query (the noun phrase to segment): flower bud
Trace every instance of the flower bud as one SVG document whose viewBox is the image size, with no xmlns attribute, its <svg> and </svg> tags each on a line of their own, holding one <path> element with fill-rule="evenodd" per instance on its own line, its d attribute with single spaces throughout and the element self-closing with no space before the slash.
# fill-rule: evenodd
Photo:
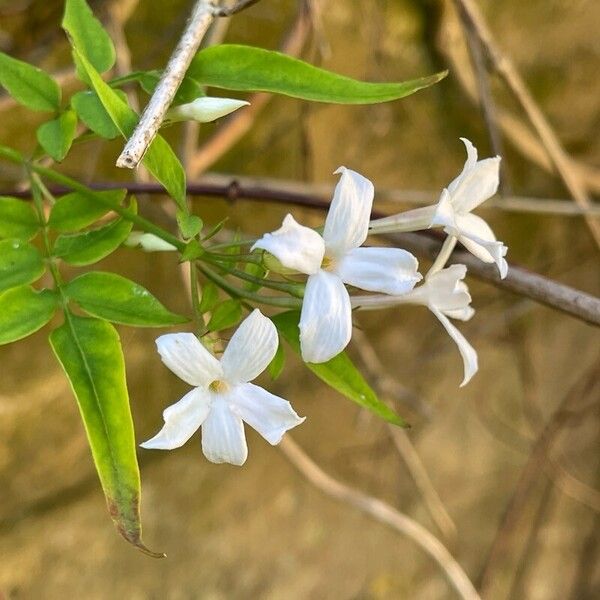
<svg viewBox="0 0 600 600">
<path fill-rule="evenodd" d="M 166 118 L 173 122 L 193 120 L 203 123 L 211 122 L 231 113 L 240 108 L 250 104 L 242 100 L 212 97 L 201 97 L 189 103 L 173 107 L 168 112 Z"/>
<path fill-rule="evenodd" d="M 125 246 L 130 247 L 141 247 L 145 252 L 176 251 L 176 247 L 153 234 L 137 231 L 133 231 L 124 243 Z"/>
</svg>

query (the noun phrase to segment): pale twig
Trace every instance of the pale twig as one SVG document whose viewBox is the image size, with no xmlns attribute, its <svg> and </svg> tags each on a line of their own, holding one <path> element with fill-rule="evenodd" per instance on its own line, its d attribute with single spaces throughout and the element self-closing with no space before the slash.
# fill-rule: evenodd
<svg viewBox="0 0 600 600">
<path fill-rule="evenodd" d="M 255 4 L 256 4 L 261 0 L 240 0 L 230 7 L 221 7 L 215 11 L 215 16 L 224 17 L 228 17 L 240 12 L 245 9 L 250 7 Z"/>
<path fill-rule="evenodd" d="M 411 440 L 406 432 L 393 425 L 388 425 L 388 432 L 397 451 L 407 468 L 434 522 L 446 539 L 451 543 L 455 542 L 457 533 L 456 526 L 447 511 L 428 474 Z M 381 399 L 388 402 L 399 392 L 404 393 L 403 386 L 392 377 L 381 362 L 367 336 L 359 329 L 355 329 L 353 336 L 354 342 L 353 346 L 357 351 L 366 370 L 368 377 Z"/>
<path fill-rule="evenodd" d="M 493 285 L 498 288 L 521 295 L 593 325 L 600 326 L 600 299 L 586 293 L 514 265 L 509 265 L 508 274 L 505 279 L 500 279 L 495 266 L 484 263 L 466 251 L 456 251 L 453 255 L 455 261 L 467 265 L 470 274 Z M 189 195 L 215 196 L 232 200 L 240 199 L 293 205 L 322 210 L 328 209 L 329 203 L 309 194 L 279 190 L 261 186 L 249 187 L 242 187 L 236 178 L 225 184 L 197 183 L 187 185 L 187 191 Z M 383 238 L 416 254 L 427 256 L 433 261 L 439 252 L 441 242 L 434 237 L 428 237 L 428 232 L 418 233 L 387 234 Z M 88 185 L 91 189 L 100 190 L 126 188 L 131 192 L 164 195 L 164 190 L 159 184 L 123 183 L 97 183 Z M 28 191 L 11 190 L 2 193 L 19 197 L 28 197 Z M 67 189 L 53 186 L 51 190 L 56 194 L 67 193 Z M 373 213 L 374 218 L 384 216 Z"/>
<path fill-rule="evenodd" d="M 248 99 L 250 105 L 245 110 L 236 112 L 224 121 L 217 131 L 205 142 L 189 160 L 187 170 L 190 177 L 197 177 L 235 145 L 252 127 L 256 119 L 272 98 L 272 94 L 266 93 L 254 93 Z M 308 36 L 311 24 L 306 3 L 303 0 L 300 4 L 296 18 L 289 32 L 280 48 L 281 52 L 294 56 L 299 55 Z"/>
<path fill-rule="evenodd" d="M 559 175 L 575 201 L 581 208 L 588 208 L 591 204 L 586 187 L 576 170 L 572 166 L 572 160 L 564 150 L 556 134 L 530 93 L 524 81 L 510 58 L 499 48 L 478 7 L 473 0 L 454 0 L 457 7 L 481 43 L 494 70 L 504 81 L 524 111 L 543 144 Z M 586 215 L 586 221 L 599 249 L 600 247 L 600 221 Z"/>
<path fill-rule="evenodd" d="M 479 595 L 461 566 L 441 542 L 426 529 L 410 517 L 377 498 L 368 495 L 345 484 L 333 478 L 326 473 L 292 440 L 291 436 L 287 435 L 282 441 L 279 446 L 283 453 L 306 479 L 325 494 L 339 501 L 352 506 L 383 524 L 410 538 L 440 566 L 452 586 L 460 597 L 466 600 L 480 600 Z"/>
<path fill-rule="evenodd" d="M 185 30 L 161 76 L 160 80 L 133 133 L 126 144 L 116 163 L 117 167 L 126 168 L 134 168 L 138 165 L 162 124 L 167 111 L 204 36 L 215 15 L 215 0 L 198 0 L 195 4 Z"/>
</svg>

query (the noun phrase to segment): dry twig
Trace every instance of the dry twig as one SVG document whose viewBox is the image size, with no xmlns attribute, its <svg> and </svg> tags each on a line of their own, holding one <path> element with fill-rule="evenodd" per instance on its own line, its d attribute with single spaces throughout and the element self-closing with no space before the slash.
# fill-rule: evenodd
<svg viewBox="0 0 600 600">
<path fill-rule="evenodd" d="M 283 453 L 308 481 L 327 495 L 337 500 L 350 505 L 411 539 L 432 558 L 436 561 L 459 596 L 466 600 L 480 600 L 479 596 L 473 585 L 460 565 L 440 541 L 421 525 L 406 515 L 398 511 L 380 499 L 372 497 L 333 478 L 326 473 L 287 435 L 279 445 Z"/>
</svg>

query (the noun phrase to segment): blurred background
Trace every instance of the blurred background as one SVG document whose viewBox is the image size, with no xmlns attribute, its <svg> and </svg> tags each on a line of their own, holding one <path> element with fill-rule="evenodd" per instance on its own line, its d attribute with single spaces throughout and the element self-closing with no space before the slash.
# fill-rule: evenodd
<svg viewBox="0 0 600 600">
<path fill-rule="evenodd" d="M 292 433 L 295 440 L 329 474 L 411 516 L 443 541 L 487 599 L 581 600 L 600 597 L 599 336 L 595 327 L 469 278 L 477 316 L 459 327 L 479 352 L 480 372 L 466 388 L 458 389 L 463 370 L 458 352 L 435 318 L 425 308 L 411 307 L 357 316 L 357 337 L 350 351 L 375 386 L 413 425 L 407 435 L 397 433 L 321 384 L 288 351 L 285 375 L 268 387 L 291 401 L 307 422 Z M 182 449 L 163 454 L 140 450 L 146 544 L 169 555 L 165 560 L 151 560 L 125 544 L 115 532 L 106 513 L 75 402 L 42 332 L 0 350 L 0 599 L 30 598 L 375 599 L 455 597 L 438 566 L 408 538 L 314 488 L 279 451 L 247 429 L 250 455 L 245 468 L 212 465 L 203 458 L 197 436 Z M 495 153 L 477 98 L 480 90 L 457 6 L 451 0 L 332 0 L 297 4 L 291 0 L 264 0 L 229 21 L 221 21 L 208 38 L 289 51 L 339 73 L 371 81 L 398 81 L 450 68 L 444 82 L 398 102 L 362 107 L 327 106 L 261 95 L 233 122 L 169 129 L 168 138 L 186 160 L 192 181 L 208 172 L 287 180 L 334 189 L 333 171 L 342 164 L 366 174 L 381 192 L 376 208 L 392 211 L 414 207 L 416 199 L 431 202 L 463 166 L 462 135 L 474 141 L 482 157 Z M 538 105 L 573 159 L 570 164 L 592 194 L 600 192 L 600 3 L 590 0 L 476 1 L 496 40 L 523 76 Z M 488 80 L 495 105 L 492 117 L 503 145 L 504 193 L 480 212 L 509 248 L 509 261 L 599 296 L 598 247 L 516 101 L 496 76 Z M 120 70 L 162 68 L 178 38 L 192 2 L 90 1 L 117 42 Z M 59 26 L 63 2 L 43 0 L 0 1 L 0 49 L 56 73 L 67 90 L 77 90 L 67 45 Z M 184 394 L 185 386 L 162 366 L 153 346 L 156 332 L 121 328 L 138 441 L 149 438 L 162 424 L 161 411 Z M 144 255 L 123 249 L 102 264 L 144 284 L 172 310 L 189 312 L 186 288 L 174 256 Z M 208 223 L 229 217 L 228 225 L 252 235 L 276 228 L 289 207 L 196 197 L 195 210 Z M 130 180 L 131 174 L 112 167 L 122 142 L 85 144 L 62 164 L 64 171 L 87 182 Z M 37 118 L 0 94 L 0 142 L 31 152 Z M 160 197 L 139 197 L 143 212 L 164 220 Z M 20 173 L 0 164 L 0 191 L 13 188 Z M 299 221 L 318 226 L 324 215 L 292 208 Z"/>
</svg>

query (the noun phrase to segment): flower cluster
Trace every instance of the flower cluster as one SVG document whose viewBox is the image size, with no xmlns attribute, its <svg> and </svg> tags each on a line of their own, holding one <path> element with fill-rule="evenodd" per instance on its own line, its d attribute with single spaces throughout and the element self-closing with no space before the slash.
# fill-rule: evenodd
<svg viewBox="0 0 600 600">
<path fill-rule="evenodd" d="M 461 173 L 442 192 L 437 204 L 372 221 L 370 217 L 374 195 L 373 184 L 360 174 L 344 167 L 335 171 L 340 175 L 322 233 L 300 224 L 289 213 L 278 230 L 266 234 L 253 244 L 252 249 L 262 251 L 265 264 L 277 263 L 288 274 L 307 275 L 299 326 L 302 359 L 309 363 L 324 363 L 342 352 L 352 337 L 352 309 L 380 309 L 408 303 L 426 306 L 437 318 L 457 345 L 464 363 L 463 386 L 471 379 L 478 369 L 477 353 L 449 319 L 469 320 L 474 314 L 468 289 L 464 281 L 467 269 L 461 264 L 445 265 L 457 241 L 483 262 L 496 264 L 502 278 L 507 275 L 506 246 L 498 240 L 485 221 L 470 212 L 497 192 L 500 157 L 478 160 L 476 148 L 464 138 L 468 158 Z M 277 332 L 272 322 L 255 309 L 234 334 L 220 361 L 211 354 L 192 333 L 167 334 L 157 339 L 158 350 L 164 363 L 176 374 L 195 388 L 177 403 L 164 411 L 165 426 L 156 436 L 142 445 L 146 448 L 172 449 L 182 445 L 201 426 L 203 452 L 210 461 L 242 465 L 247 455 L 243 421 L 255 428 L 270 444 L 277 444 L 285 432 L 303 421 L 286 401 L 250 383 L 266 368 L 275 354 L 278 342 Z M 418 260 L 410 253 L 400 248 L 362 247 L 369 234 L 419 230 L 441 226 L 447 237 L 438 258 L 424 277 L 418 271 Z M 354 293 L 356 288 L 370 293 L 362 295 Z"/>
</svg>

